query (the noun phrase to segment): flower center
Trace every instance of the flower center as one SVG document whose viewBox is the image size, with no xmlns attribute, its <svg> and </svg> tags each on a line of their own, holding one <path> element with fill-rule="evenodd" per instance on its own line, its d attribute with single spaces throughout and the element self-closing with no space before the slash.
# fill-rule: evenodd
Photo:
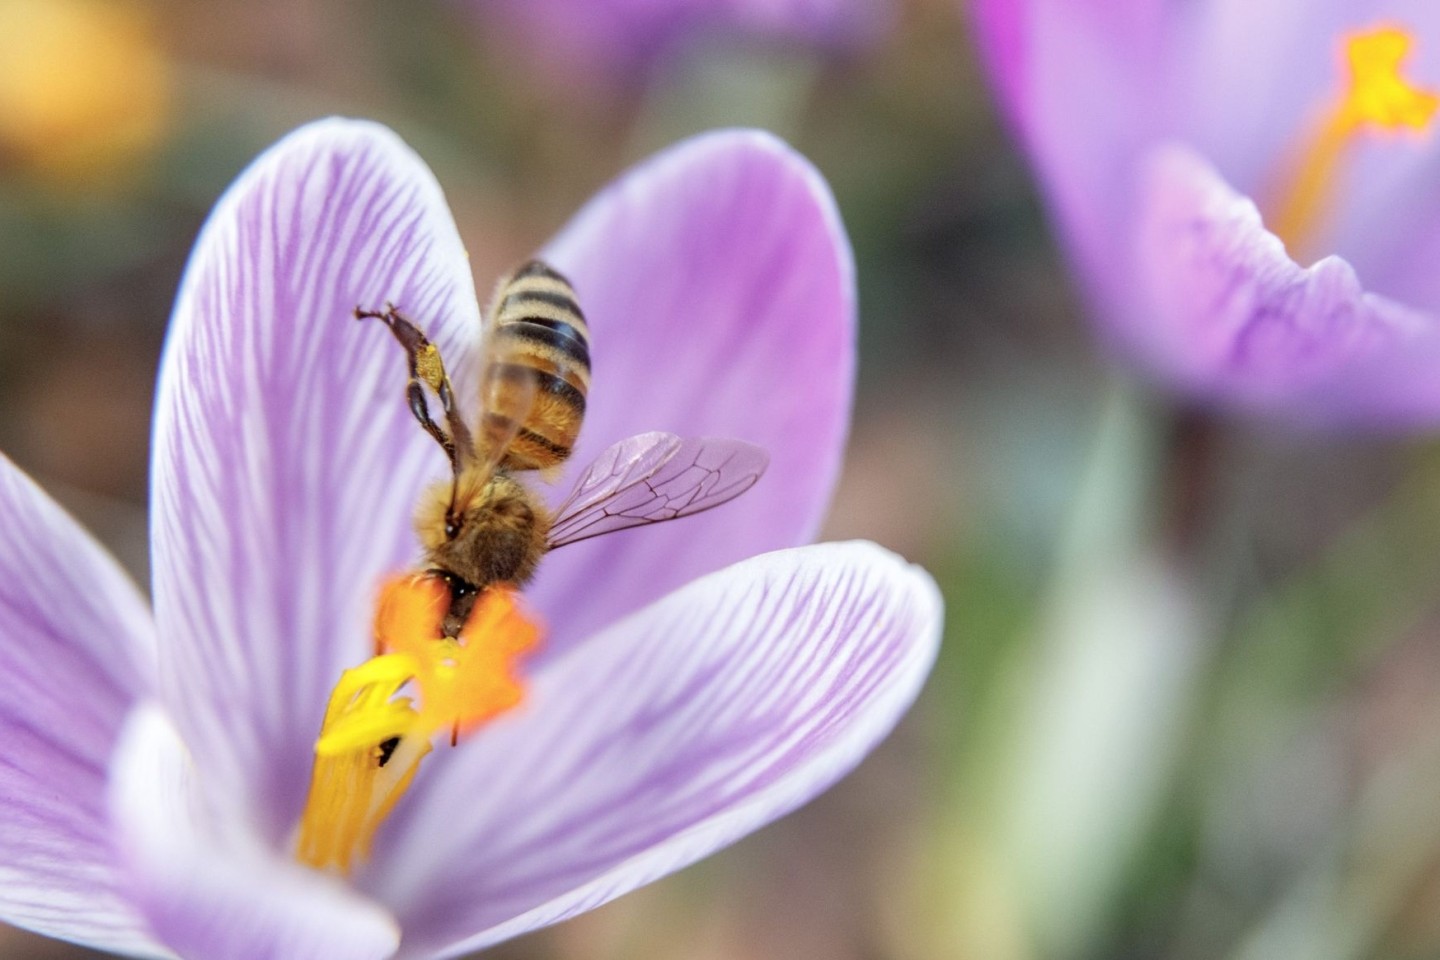
<svg viewBox="0 0 1440 960">
<path fill-rule="evenodd" d="M 1346 73 L 1345 87 L 1311 131 L 1284 179 L 1287 186 L 1270 206 L 1274 232 L 1294 255 L 1305 252 L 1335 199 L 1337 178 L 1352 145 L 1361 134 L 1429 130 L 1440 101 L 1434 92 L 1417 87 L 1401 76 L 1401 69 L 1414 43 L 1414 37 L 1401 27 L 1386 25 L 1345 36 L 1343 44 Z"/>
<path fill-rule="evenodd" d="M 300 824 L 295 856 L 306 865 L 348 873 L 369 852 L 375 833 L 409 787 L 436 734 L 445 731 L 453 742 L 522 702 L 525 688 L 516 674 L 516 660 L 538 643 L 539 629 L 519 608 L 514 590 L 492 586 L 479 597 L 457 639 L 443 637 L 442 626 L 450 605 L 450 591 L 442 579 L 419 573 L 388 582 L 382 593 L 376 617 L 377 656 L 342 674 L 331 695 L 315 751 L 310 790 Z"/>
</svg>

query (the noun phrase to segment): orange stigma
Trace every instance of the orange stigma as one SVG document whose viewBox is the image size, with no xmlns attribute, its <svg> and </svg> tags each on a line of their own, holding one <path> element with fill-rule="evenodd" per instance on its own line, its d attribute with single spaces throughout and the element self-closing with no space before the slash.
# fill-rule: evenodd
<svg viewBox="0 0 1440 960">
<path fill-rule="evenodd" d="M 332 693 L 316 746 L 310 791 L 300 824 L 296 852 L 298 860 L 318 869 L 335 869 L 347 873 L 368 855 L 374 835 L 410 785 L 436 734 L 445 732 L 452 743 L 522 702 L 525 689 L 517 671 L 517 660 L 538 645 L 540 628 L 521 611 L 514 590 L 500 586 L 488 588 L 478 599 L 457 639 L 443 636 L 442 626 L 450 604 L 450 589 L 441 578 L 419 573 L 392 580 L 383 588 L 376 615 L 376 657 L 343 673 Z"/>
<path fill-rule="evenodd" d="M 1354 138 L 1365 132 L 1385 133 L 1405 130 L 1428 131 L 1440 102 L 1434 92 L 1417 87 L 1401 76 L 1401 70 L 1415 42 L 1411 33 L 1397 26 L 1385 25 L 1346 36 L 1343 43 L 1347 80 L 1345 89 L 1316 126 L 1286 177 L 1286 189 L 1279 191 L 1279 202 L 1273 205 L 1273 232 L 1282 239 L 1293 255 L 1303 253 L 1333 204 L 1337 179 Z"/>
</svg>

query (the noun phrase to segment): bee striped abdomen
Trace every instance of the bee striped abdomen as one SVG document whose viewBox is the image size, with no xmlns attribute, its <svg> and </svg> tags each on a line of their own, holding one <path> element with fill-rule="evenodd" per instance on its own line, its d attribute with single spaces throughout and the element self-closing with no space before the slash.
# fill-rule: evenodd
<svg viewBox="0 0 1440 960">
<path fill-rule="evenodd" d="M 564 277 L 540 261 L 531 261 L 502 283 L 495 297 L 488 334 L 496 339 L 485 378 L 489 388 L 486 405 L 486 429 L 493 436 L 514 433 L 499 464 L 509 470 L 543 469 L 561 464 L 570 454 L 582 423 L 591 374 L 587 325 L 572 288 Z"/>
</svg>

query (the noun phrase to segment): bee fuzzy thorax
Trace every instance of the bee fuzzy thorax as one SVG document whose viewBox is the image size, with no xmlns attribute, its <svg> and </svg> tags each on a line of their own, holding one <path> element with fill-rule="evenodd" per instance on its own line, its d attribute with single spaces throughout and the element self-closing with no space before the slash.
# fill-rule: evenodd
<svg viewBox="0 0 1440 960">
<path fill-rule="evenodd" d="M 531 578 L 540 559 L 546 551 L 552 515 L 540 496 L 509 475 L 473 469 L 463 472 L 454 485 L 449 481 L 436 482 L 422 499 L 416 517 L 416 529 L 425 550 L 428 565 L 478 590 L 495 583 L 525 584 Z"/>
</svg>

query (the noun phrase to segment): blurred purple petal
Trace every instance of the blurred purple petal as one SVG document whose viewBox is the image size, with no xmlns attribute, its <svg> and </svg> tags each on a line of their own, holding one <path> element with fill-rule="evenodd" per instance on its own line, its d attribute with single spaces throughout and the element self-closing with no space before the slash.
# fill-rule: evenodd
<svg viewBox="0 0 1440 960">
<path fill-rule="evenodd" d="M 209 960 L 383 960 L 392 954 L 400 937 L 395 921 L 380 907 L 359 897 L 340 880 L 311 871 L 256 845 L 243 824 L 225 821 L 234 811 L 217 809 L 215 798 L 203 794 L 190 758 L 174 727 L 160 709 L 150 704 L 139 706 L 126 724 L 116 756 L 110 800 L 130 881 L 129 893 L 145 912 L 157 936 L 182 957 Z"/>
<path fill-rule="evenodd" d="M 1027 147 L 1060 229 L 1072 245 L 1068 252 L 1080 259 L 1085 279 L 1098 284 L 1098 296 L 1111 299 L 1121 247 L 1114 242 L 1124 228 L 1134 200 L 1132 153 L 1170 128 L 1177 105 L 1163 68 L 1174 20 L 1173 5 L 1160 0 L 975 0 L 971 14 L 997 89 L 1016 134 Z"/>
<path fill-rule="evenodd" d="M 1433 425 L 1440 413 L 1428 365 L 1436 361 L 1432 316 L 1440 314 L 1440 283 L 1430 265 L 1440 250 L 1440 193 L 1432 173 L 1440 148 L 1418 136 L 1361 138 L 1352 145 L 1335 186 L 1333 213 L 1303 238 L 1304 255 L 1340 254 L 1347 262 L 1323 260 L 1304 275 L 1263 231 L 1253 206 L 1236 205 L 1243 195 L 1272 213 L 1283 196 L 1297 156 L 1341 88 L 1343 38 L 1383 22 L 1399 23 L 1415 37 L 1417 54 L 1406 72 L 1423 86 L 1440 86 L 1440 7 L 1420 0 L 1360 4 L 1210 0 L 1184 4 L 1154 0 L 976 0 L 974 18 L 982 50 L 1009 118 L 1030 154 L 1058 227 L 1105 334 L 1167 381 L 1207 400 L 1280 413 L 1292 419 L 1381 426 Z M 1158 187 L 1149 159 L 1165 143 L 1181 143 L 1211 165 L 1214 190 L 1181 173 L 1197 189 Z"/>
<path fill-rule="evenodd" d="M 423 325 L 444 352 L 462 395 L 473 395 L 478 311 L 466 257 L 439 188 L 424 164 L 388 130 L 373 124 L 331 119 L 300 129 L 259 158 L 220 202 L 197 242 L 175 310 L 161 374 L 156 412 L 152 516 L 156 616 L 165 645 L 162 662 L 165 701 L 207 777 L 250 801 L 270 841 L 279 842 L 300 811 L 325 700 L 340 671 L 366 656 L 374 597 L 381 576 L 416 561 L 410 515 L 422 484 L 447 472 L 443 453 L 417 426 L 404 403 L 404 356 L 383 326 L 353 319 L 352 309 L 392 301 Z"/>
<path fill-rule="evenodd" d="M 433 779 L 398 812 L 372 871 L 360 881 L 394 905 L 406 931 L 403 958 L 473 949 L 579 913 L 690 863 L 804 803 L 852 768 L 891 728 L 913 699 L 934 657 L 941 624 L 940 596 L 928 575 L 869 543 L 821 544 L 757 557 L 691 584 L 543 667 L 521 712 L 501 721 L 426 773 Z"/>
<path fill-rule="evenodd" d="M 854 47 L 875 40 L 883 30 L 889 13 L 887 0 L 465 0 L 474 11 L 526 40 L 528 56 L 559 68 L 600 74 L 639 70 L 689 44 L 739 36 L 834 49 Z"/>
<path fill-rule="evenodd" d="M 1148 170 L 1139 243 L 1140 283 L 1147 285 L 1149 308 L 1134 313 L 1132 341 L 1145 344 L 1157 365 L 1170 365 L 1169 373 L 1199 391 L 1220 391 L 1238 402 L 1262 406 L 1286 398 L 1298 407 L 1304 398 L 1312 407 L 1296 414 L 1318 420 L 1385 421 L 1425 420 L 1440 416 L 1440 378 L 1414 360 L 1440 357 L 1435 319 L 1363 290 L 1350 265 L 1333 256 L 1307 269 L 1294 264 L 1278 239 L 1263 229 L 1255 205 L 1229 188 L 1201 158 L 1181 147 L 1158 147 Z"/>
<path fill-rule="evenodd" d="M 0 920 L 104 949 L 133 953 L 159 953 L 125 894 L 111 851 L 105 793 L 108 760 L 120 725 L 134 700 L 151 689 L 155 629 L 141 595 L 105 551 L 9 461 L 0 456 L 0 648 L 0 725 L 6 750 L 0 778 L 5 824 L 0 834 Z"/>
<path fill-rule="evenodd" d="M 847 431 L 854 367 L 854 278 L 850 247 L 828 188 L 815 169 L 781 142 L 761 132 L 729 131 L 693 138 L 640 165 L 594 199 L 545 251 L 574 284 L 592 329 L 593 384 L 579 445 L 556 489 L 556 499 L 567 493 L 578 474 L 608 446 L 633 434 L 662 429 L 684 436 L 730 437 L 756 444 L 771 454 L 770 469 L 754 488 L 730 504 L 701 516 L 616 534 L 567 547 L 547 559 L 531 595 L 554 629 L 549 648 L 555 652 L 696 577 L 757 553 L 804 543 L 813 537 L 831 498 Z"/>
</svg>

